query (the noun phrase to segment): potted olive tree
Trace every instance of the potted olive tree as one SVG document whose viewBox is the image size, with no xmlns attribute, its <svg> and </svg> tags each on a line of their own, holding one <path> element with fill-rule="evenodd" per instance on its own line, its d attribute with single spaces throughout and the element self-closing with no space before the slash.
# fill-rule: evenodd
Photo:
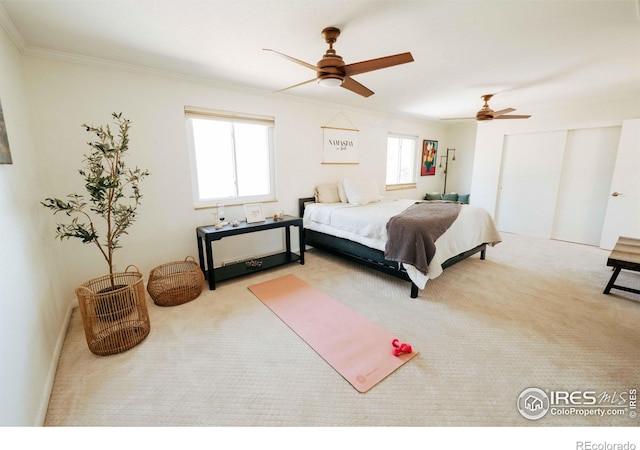
<svg viewBox="0 0 640 450">
<path fill-rule="evenodd" d="M 94 245 L 108 264 L 108 274 L 85 283 L 75 290 L 81 311 L 87 339 L 91 351 L 101 355 L 117 353 L 132 347 L 143 340 L 149 334 L 149 322 L 142 276 L 137 269 L 133 272 L 129 271 L 130 266 L 123 272 L 114 272 L 114 251 L 121 247 L 120 239 L 135 221 L 138 207 L 142 196 L 138 186 L 150 172 L 137 168 L 129 168 L 123 159 L 129 150 L 129 131 L 132 123 L 120 113 L 112 113 L 116 130 L 112 130 L 109 124 L 97 126 L 85 124 L 81 125 L 94 137 L 88 144 L 92 150 L 84 156 L 84 167 L 77 172 L 84 178 L 86 195 L 74 193 L 66 196 L 66 200 L 47 198 L 41 203 L 55 214 L 62 213 L 71 218 L 70 222 L 57 224 L 56 237 L 62 240 L 75 238 L 86 244 Z"/>
</svg>

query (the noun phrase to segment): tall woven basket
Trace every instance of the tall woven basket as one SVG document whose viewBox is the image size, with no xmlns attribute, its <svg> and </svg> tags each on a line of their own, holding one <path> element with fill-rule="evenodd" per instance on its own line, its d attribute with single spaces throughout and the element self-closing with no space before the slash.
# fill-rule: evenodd
<svg viewBox="0 0 640 450">
<path fill-rule="evenodd" d="M 153 269 L 150 273 L 149 280 L 147 284 L 147 290 L 156 305 L 161 306 L 173 306 L 182 304 L 195 299 L 201 294 L 204 283 L 204 276 L 198 264 L 193 257 L 189 256 L 183 261 L 177 261 L 164 264 Z"/>
<path fill-rule="evenodd" d="M 77 297 L 82 317 L 87 342 L 90 350 L 95 354 L 101 356 L 115 354 L 128 350 L 138 344 L 146 338 L 150 331 L 150 323 L 142 275 L 135 266 L 128 266 L 124 272 L 107 275 L 91 280 L 78 287 L 75 292 Z M 132 267 L 136 271 L 129 271 Z"/>
</svg>

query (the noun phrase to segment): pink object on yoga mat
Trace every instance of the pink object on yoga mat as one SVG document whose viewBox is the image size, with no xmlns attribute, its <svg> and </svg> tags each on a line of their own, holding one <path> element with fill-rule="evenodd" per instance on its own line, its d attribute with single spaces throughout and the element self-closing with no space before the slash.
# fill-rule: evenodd
<svg viewBox="0 0 640 450">
<path fill-rule="evenodd" d="M 395 356 L 393 343 L 397 337 L 349 308 L 293 275 L 286 275 L 273 280 L 250 286 L 249 290 L 260 300 L 356 389 L 360 392 L 366 392 L 418 353 L 414 350 Z"/>
</svg>

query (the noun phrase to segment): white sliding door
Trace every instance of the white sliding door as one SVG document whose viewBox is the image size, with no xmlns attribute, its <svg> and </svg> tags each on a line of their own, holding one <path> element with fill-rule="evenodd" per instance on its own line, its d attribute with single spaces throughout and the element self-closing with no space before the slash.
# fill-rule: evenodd
<svg viewBox="0 0 640 450">
<path fill-rule="evenodd" d="M 504 142 L 499 194 L 496 215 L 496 223 L 499 231 L 550 238 L 552 231 L 558 191 L 567 136 L 567 131 L 539 133 L 505 136 Z"/>
<path fill-rule="evenodd" d="M 552 238 L 567 241 L 596 246 L 600 244 L 610 187 L 614 169 L 620 136 L 620 127 L 609 127 L 574 130 L 569 130 L 556 207 Z"/>
</svg>

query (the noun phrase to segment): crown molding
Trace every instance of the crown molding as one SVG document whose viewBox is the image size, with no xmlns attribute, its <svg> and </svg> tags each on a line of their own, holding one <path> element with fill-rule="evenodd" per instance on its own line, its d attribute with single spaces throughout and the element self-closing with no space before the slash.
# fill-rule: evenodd
<svg viewBox="0 0 640 450">
<path fill-rule="evenodd" d="M 4 29 L 7 34 L 19 51 L 24 54 L 25 50 L 27 47 L 26 42 L 18 29 L 15 25 L 4 6 L 0 2 L 0 28 Z"/>
</svg>

